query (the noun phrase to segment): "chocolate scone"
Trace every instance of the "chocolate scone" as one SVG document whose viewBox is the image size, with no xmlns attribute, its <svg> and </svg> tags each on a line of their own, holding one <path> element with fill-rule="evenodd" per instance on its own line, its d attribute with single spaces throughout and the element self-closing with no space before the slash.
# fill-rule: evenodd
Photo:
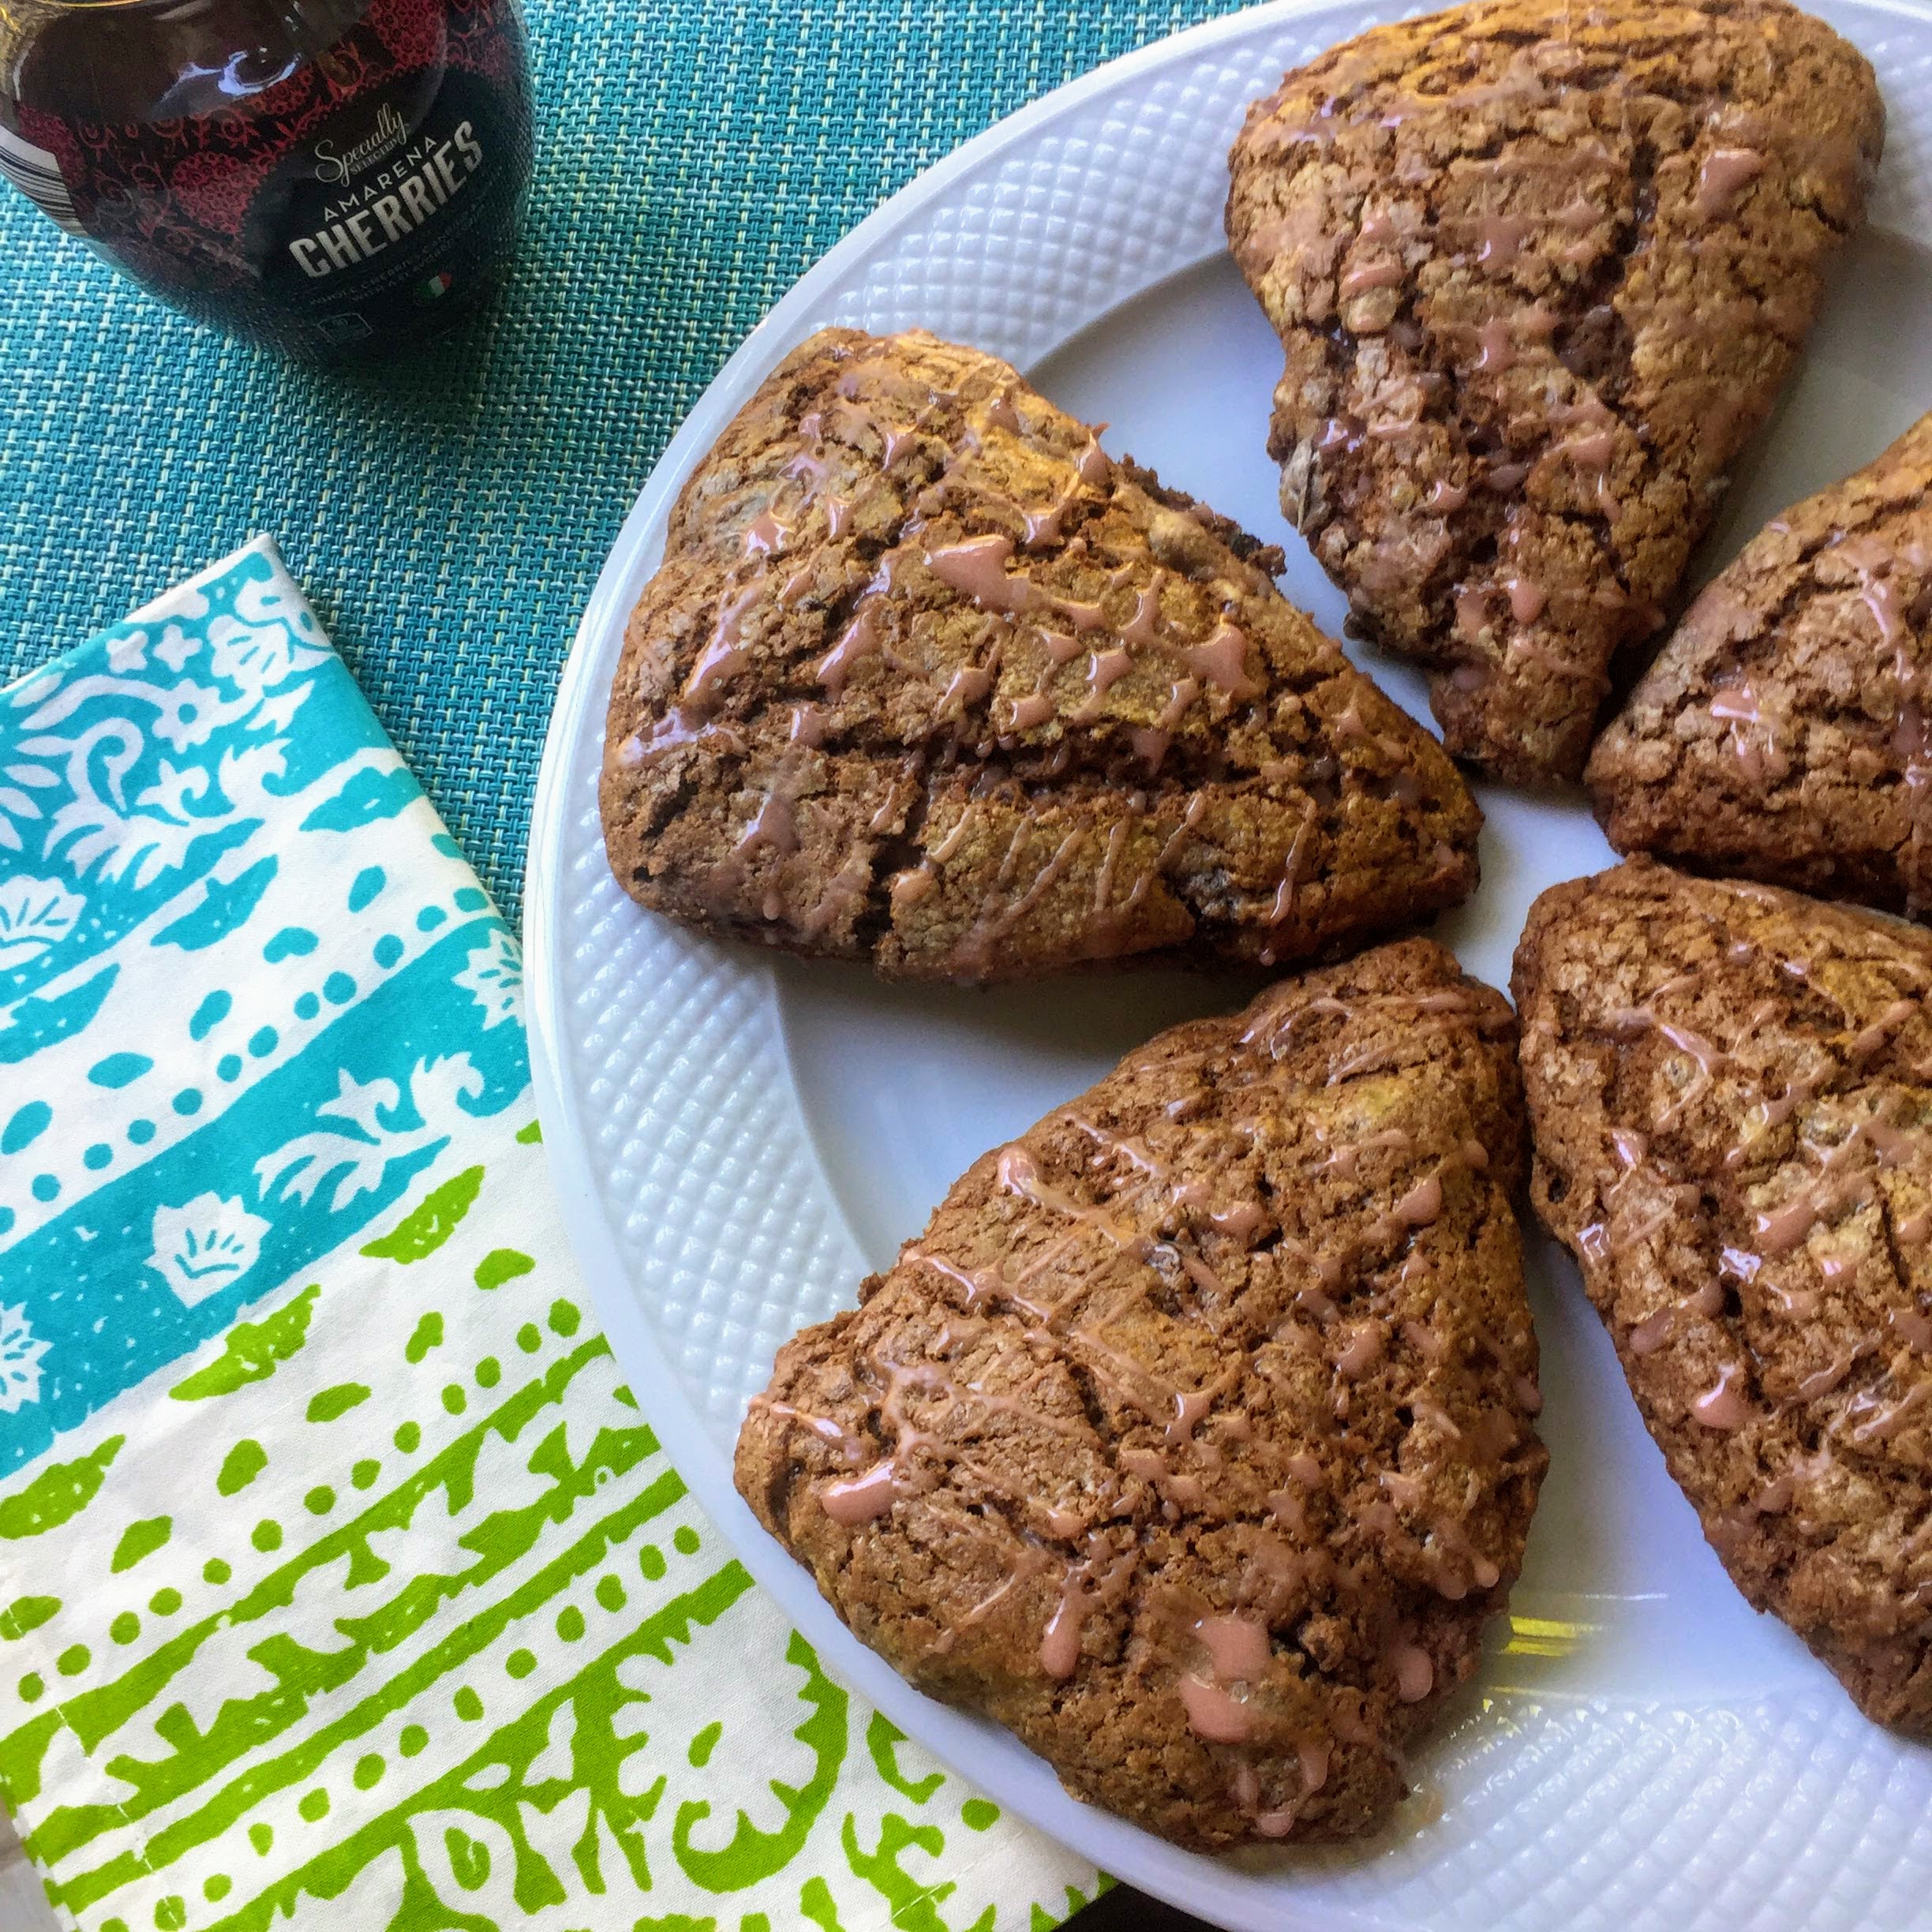
<svg viewBox="0 0 1932 1932">
<path fill-rule="evenodd" d="M 1523 1175 L 1522 1113 L 1510 1009 L 1432 942 L 1412 939 L 1272 987 L 1241 1015 L 1181 1025 L 1132 1054 L 1094 1089 L 972 1166 L 889 1271 L 863 1284 L 859 1307 L 788 1342 L 739 1440 L 737 1486 L 857 1634 L 925 1691 L 989 1713 L 1047 1759 L 1073 1792 L 1187 1846 L 1340 1837 L 1372 1829 L 1404 1792 L 1402 1746 L 1475 1667 L 1482 1633 L 1517 1575 L 1546 1455 L 1535 1434 L 1537 1355 L 1511 1198 Z"/>
<path fill-rule="evenodd" d="M 1932 1732 L 1932 938 L 1877 916 L 1753 884 L 1693 879 L 1641 859 L 1544 893 L 1532 909 L 1514 973 L 1535 1148 L 1533 1198 L 1542 1219 L 1578 1258 L 1586 1290 L 1607 1324 L 1646 1421 L 1719 1555 L 1749 1601 L 1790 1624 L 1874 1720 L 1920 1735 Z"/>
<path fill-rule="evenodd" d="M 919 333 L 883 339 L 832 329 L 790 354 L 732 422 L 687 483 L 670 520 L 666 557 L 633 616 L 611 696 L 601 802 L 607 847 L 618 878 L 642 904 L 718 932 L 810 953 L 867 960 L 890 975 L 976 981 L 1026 977 L 1089 960 L 1145 953 L 1276 962 L 1328 952 L 1460 901 L 1475 885 L 1480 813 L 1440 744 L 1380 693 L 1273 586 L 1282 559 L 1141 469 L 1105 455 L 1091 429 L 1051 406 L 1001 361 Z"/>
<path fill-rule="evenodd" d="M 1777 0 L 1488 0 L 1372 30 L 1295 71 L 1252 110 L 1232 152 L 1227 227 L 1236 260 L 1286 345 L 1269 447 L 1282 466 L 1282 506 L 1349 600 L 1361 635 L 1425 663 L 1449 749 L 1500 777 L 1533 783 L 1579 775 L 1616 653 L 1663 623 L 1743 444 L 1766 415 L 1811 325 L 1830 257 L 1859 221 L 1882 141 L 1883 109 L 1869 63 L 1825 25 Z"/>
<path fill-rule="evenodd" d="M 1599 819 L 1619 852 L 1647 851 L 1698 871 L 1741 875 L 1918 915 L 1932 901 L 1932 416 L 1926 417 L 1865 469 L 1786 511 L 1766 527 L 1702 594 L 1593 749 L 1586 774 Z"/>
</svg>

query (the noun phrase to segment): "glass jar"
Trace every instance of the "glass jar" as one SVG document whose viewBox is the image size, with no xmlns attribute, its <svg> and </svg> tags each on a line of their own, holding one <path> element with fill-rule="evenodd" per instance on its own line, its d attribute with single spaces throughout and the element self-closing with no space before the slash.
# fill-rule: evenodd
<svg viewBox="0 0 1932 1932">
<path fill-rule="evenodd" d="M 506 269 L 528 191 L 533 137 L 526 46 L 516 0 L 0 0 L 0 170 L 54 220 L 166 301 L 198 319 L 308 360 L 375 357 L 440 331 L 485 298 Z"/>
</svg>

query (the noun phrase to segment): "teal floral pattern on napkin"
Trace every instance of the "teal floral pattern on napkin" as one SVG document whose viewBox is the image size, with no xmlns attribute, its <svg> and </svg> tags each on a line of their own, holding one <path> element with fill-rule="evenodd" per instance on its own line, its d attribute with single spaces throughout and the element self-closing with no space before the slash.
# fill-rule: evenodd
<svg viewBox="0 0 1932 1932">
<path fill-rule="evenodd" d="M 0 696 L 0 1783 L 61 1914 L 88 1932 L 313 1926 L 371 1932 L 767 1932 L 789 1926 L 1036 1932 L 1084 1901 L 1095 1875 L 962 1788 L 826 1675 L 698 1513 L 591 1322 L 550 1201 L 529 1093 L 518 949 L 265 542 Z"/>
</svg>

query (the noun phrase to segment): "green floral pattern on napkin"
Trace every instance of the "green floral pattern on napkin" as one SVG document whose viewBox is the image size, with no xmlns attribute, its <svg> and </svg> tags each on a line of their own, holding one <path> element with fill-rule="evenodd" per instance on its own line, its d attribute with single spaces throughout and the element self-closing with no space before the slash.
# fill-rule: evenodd
<svg viewBox="0 0 1932 1932">
<path fill-rule="evenodd" d="M 518 949 L 350 680 L 270 545 L 259 545 L 0 697 L 0 1782 L 58 1909 L 88 1932 L 307 1926 L 401 1932 L 772 1932 L 772 1928 L 1039 1932 L 1084 1901 L 1092 1871 L 1005 1820 L 827 1677 L 699 1515 L 590 1320 L 551 1204 L 528 1092 Z"/>
</svg>

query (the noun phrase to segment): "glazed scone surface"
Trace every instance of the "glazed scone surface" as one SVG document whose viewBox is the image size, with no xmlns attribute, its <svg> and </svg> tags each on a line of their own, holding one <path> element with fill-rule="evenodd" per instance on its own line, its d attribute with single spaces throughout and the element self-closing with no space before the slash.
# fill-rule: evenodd
<svg viewBox="0 0 1932 1932">
<path fill-rule="evenodd" d="M 1726 1567 L 1751 1603 L 1790 1623 L 1875 1720 L 1921 1735 L 1932 1731 L 1932 938 L 1878 916 L 1750 884 L 1694 880 L 1642 859 L 1546 892 L 1535 904 L 1517 957 L 1515 984 L 1536 1153 L 1533 1194 L 1540 1216 L 1577 1256 L 1647 1424 Z"/>
<path fill-rule="evenodd" d="M 804 952 L 865 960 L 897 977 L 1012 979 L 1131 953 L 1282 961 L 1332 950 L 1459 901 L 1474 886 L 1480 814 L 1442 748 L 1357 672 L 1272 585 L 1281 557 L 1125 461 L 994 358 L 919 333 L 882 339 L 833 329 L 803 344 L 760 388 L 691 476 L 671 516 L 665 560 L 635 612 L 611 696 L 601 802 L 607 845 L 617 878 L 643 904 L 717 931 Z"/>
<path fill-rule="evenodd" d="M 1129 1057 L 1104 1082 L 970 1168 L 891 1271 L 865 1283 L 859 1307 L 788 1342 L 740 1434 L 737 1486 L 858 1635 L 924 1690 L 990 1713 L 1049 1760 L 1073 1793 L 1189 1846 L 1354 1835 L 1382 1821 L 1404 1790 L 1401 1747 L 1475 1666 L 1482 1631 L 1516 1577 L 1545 1455 L 1534 1433 L 1537 1360 L 1511 1196 L 1522 1178 L 1522 1112 L 1509 1008 L 1431 942 L 1415 940 L 1273 987 L 1241 1015 L 1178 1027 Z"/>
<path fill-rule="evenodd" d="M 1926 416 L 1865 468 L 1776 518 L 1703 592 L 1593 751 L 1587 775 L 1598 816 L 1619 852 L 1647 851 L 1696 870 L 1749 877 L 1899 912 L 1923 912 L 1932 902 L 1932 687 L 1924 680 L 1932 650 L 1932 421 Z"/>
<path fill-rule="evenodd" d="M 1825 26 L 1777 0 L 1481 0 L 1481 3 L 1376 28 L 1297 69 L 1251 112 L 1233 151 L 1227 226 L 1234 256 L 1286 345 L 1271 434 L 1286 514 L 1347 595 L 1361 634 L 1431 667 L 1433 702 L 1450 750 L 1505 779 L 1534 782 L 1579 775 L 1616 653 L 1663 622 L 1743 444 L 1767 414 L 1812 323 L 1829 258 L 1859 221 L 1882 140 L 1882 106 L 1869 63 Z"/>
</svg>

